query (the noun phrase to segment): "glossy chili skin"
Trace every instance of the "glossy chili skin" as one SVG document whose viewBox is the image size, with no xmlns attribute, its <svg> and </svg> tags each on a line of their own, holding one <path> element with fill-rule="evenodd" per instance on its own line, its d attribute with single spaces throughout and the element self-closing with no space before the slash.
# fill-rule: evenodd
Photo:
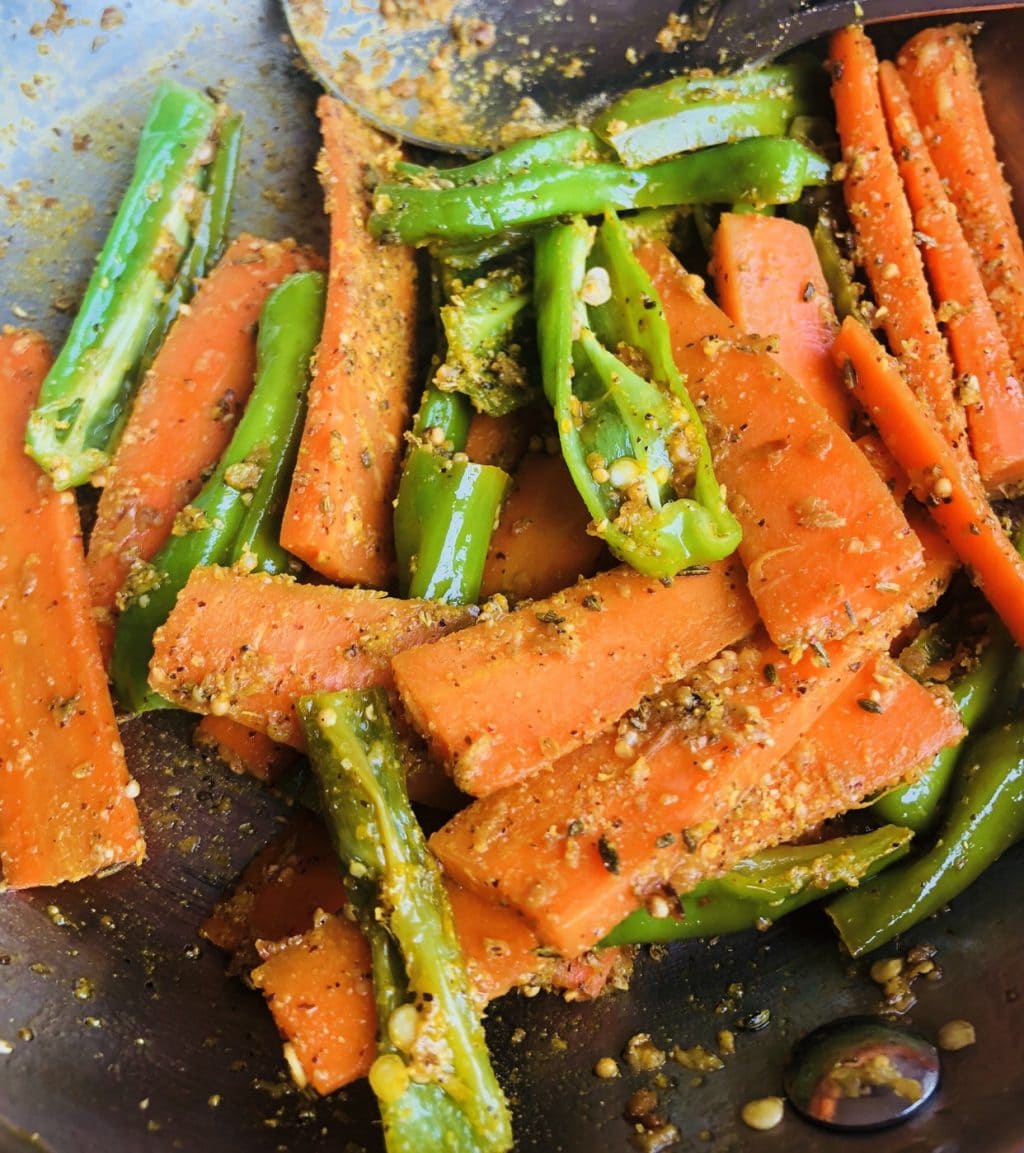
<svg viewBox="0 0 1024 1153">
<path fill-rule="evenodd" d="M 676 154 L 754 136 L 786 135 L 795 116 L 809 114 L 822 106 L 825 92 L 821 67 L 813 59 L 805 59 L 722 75 L 683 74 L 657 85 L 631 90 L 600 113 L 593 122 L 594 132 L 617 152 L 620 161 L 635 168 Z"/>
<path fill-rule="evenodd" d="M 1024 836 L 1024 720 L 1017 719 L 971 741 L 959 763 L 942 824 L 930 850 L 834 900 L 827 910 L 849 952 L 855 957 L 872 951 L 936 912 L 963 891 L 1006 850 Z"/>
<path fill-rule="evenodd" d="M 500 468 L 468 461 L 464 452 L 472 410 L 468 397 L 428 387 L 414 424 L 411 446 L 405 460 L 395 507 L 394 526 L 400 593 L 406 597 L 441 600 L 453 604 L 472 604 L 477 602 L 492 531 L 511 478 Z"/>
</svg>

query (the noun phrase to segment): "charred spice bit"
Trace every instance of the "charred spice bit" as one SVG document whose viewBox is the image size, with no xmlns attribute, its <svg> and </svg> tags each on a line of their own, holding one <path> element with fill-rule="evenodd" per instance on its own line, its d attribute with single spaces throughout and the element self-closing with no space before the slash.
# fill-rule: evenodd
<svg viewBox="0 0 1024 1153">
<path fill-rule="evenodd" d="M 602 835 L 598 841 L 598 851 L 605 868 L 612 874 L 618 874 L 620 866 L 619 856 L 615 848 L 607 838 Z"/>
</svg>

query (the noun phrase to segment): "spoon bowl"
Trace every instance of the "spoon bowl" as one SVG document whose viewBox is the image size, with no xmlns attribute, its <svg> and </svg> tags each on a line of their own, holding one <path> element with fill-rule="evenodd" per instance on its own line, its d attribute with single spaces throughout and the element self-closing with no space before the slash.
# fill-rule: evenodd
<svg viewBox="0 0 1024 1153">
<path fill-rule="evenodd" d="M 943 3 L 930 0 L 705 0 L 653 0 L 627 5 L 620 0 L 347 0 L 281 0 L 291 34 L 312 73 L 325 88 L 349 102 L 378 127 L 415 145 L 473 155 L 491 151 L 515 139 L 583 120 L 629 88 L 652 84 L 693 69 L 729 70 L 758 64 L 854 21 L 877 22 L 913 17 L 971 13 L 1021 5 L 978 0 Z"/>
</svg>

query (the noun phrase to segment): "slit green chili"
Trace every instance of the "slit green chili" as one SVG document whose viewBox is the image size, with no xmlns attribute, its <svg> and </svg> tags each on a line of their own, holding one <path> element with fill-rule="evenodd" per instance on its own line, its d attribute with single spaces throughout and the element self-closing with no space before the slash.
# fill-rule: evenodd
<svg viewBox="0 0 1024 1153">
<path fill-rule="evenodd" d="M 594 245 L 595 230 L 580 218 L 540 234 L 536 240 L 535 295 L 543 386 L 555 416 L 563 455 L 577 488 L 593 519 L 591 530 L 622 560 L 649 576 L 663 577 L 731 555 L 739 543 L 740 529 L 726 505 L 714 475 L 706 435 L 673 361 L 664 313 L 648 277 L 634 257 L 619 218 L 609 212 Z M 598 264 L 586 265 L 593 248 Z"/>
<path fill-rule="evenodd" d="M 159 325 L 163 297 L 173 283 L 190 244 L 195 217 L 201 206 L 205 168 L 215 155 L 210 141 L 218 112 L 207 97 L 176 84 L 165 83 L 158 89 L 141 133 L 133 176 L 108 234 L 66 342 L 45 379 L 26 431 L 26 451 L 48 472 L 59 490 L 84 483 L 108 462 L 111 443 L 122 421 L 136 381 L 139 364 L 152 330 Z"/>
<path fill-rule="evenodd" d="M 512 1146 L 511 1124 L 505 1099 L 494 1075 L 440 872 L 411 809 L 386 693 L 382 689 L 320 694 L 299 699 L 298 711 L 320 792 L 322 808 L 344 870 L 353 910 L 369 937 L 374 957 L 375 996 L 381 1013 L 380 1048 L 369 1078 L 379 1097 L 389 1153 L 435 1148 L 499 1152 Z M 415 1024 L 412 1043 L 402 1051 L 387 1029 L 397 1009 L 410 1016 Z M 429 1051 L 430 1063 L 421 1063 L 421 1084 L 411 1075 L 420 1036 Z"/>
</svg>

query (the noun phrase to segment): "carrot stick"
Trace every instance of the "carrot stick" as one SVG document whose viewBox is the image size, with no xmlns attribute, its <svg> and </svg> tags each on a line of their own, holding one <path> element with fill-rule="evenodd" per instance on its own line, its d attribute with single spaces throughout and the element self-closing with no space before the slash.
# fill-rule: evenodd
<svg viewBox="0 0 1024 1153">
<path fill-rule="evenodd" d="M 988 491 L 1009 490 L 1024 480 L 1024 395 L 1006 341 L 948 193 L 929 156 L 907 92 L 893 63 L 886 61 L 879 65 L 879 84 L 892 143 L 918 233 L 928 238 L 922 247 L 929 277 L 939 304 L 938 315 L 944 317 L 955 368 L 961 379 L 961 400 L 965 405 L 972 451 Z"/>
<path fill-rule="evenodd" d="M 738 566 L 720 563 L 700 575 L 680 575 L 667 585 L 622 566 L 575 585 L 551 597 L 456 634 L 436 644 L 397 654 L 392 662 L 395 681 L 411 719 L 463 791 L 482 796 L 523 777 L 596 736 L 648 693 L 748 633 L 757 621 Z"/>
<path fill-rule="evenodd" d="M 850 26 L 833 34 L 829 48 L 829 62 L 833 77 L 832 92 L 845 172 L 844 195 L 866 273 L 878 307 L 876 316 L 905 367 L 908 383 L 931 411 L 950 443 L 966 450 L 964 414 L 954 395 L 951 364 L 936 322 L 921 258 L 915 243 L 913 221 L 887 134 L 878 83 L 878 62 L 872 42 L 861 27 Z"/>
<path fill-rule="evenodd" d="M 908 475 L 913 493 L 926 506 L 963 563 L 971 569 L 973 578 L 1019 645 L 1024 645 L 1024 564 L 987 501 L 977 475 L 948 444 L 932 417 L 924 410 L 901 375 L 900 368 L 863 325 L 847 317 L 832 352 L 839 363 L 850 363 L 854 391 L 890 451 Z"/>
<path fill-rule="evenodd" d="M 408 248 L 377 244 L 365 226 L 370 213 L 369 173 L 385 159 L 394 146 L 342 102 L 323 95 L 317 105 L 324 141 L 319 167 L 331 224 L 331 254 L 324 325 L 309 393 L 307 417 L 281 531 L 281 545 L 328 578 L 340 583 L 386 587 L 393 573 L 392 502 L 397 485 L 402 434 L 407 422 L 410 388 L 415 372 L 416 279 L 414 258 Z"/>
<path fill-rule="evenodd" d="M 966 25 L 955 25 L 922 31 L 910 40 L 898 54 L 897 63 L 935 167 L 946 184 L 1010 351 L 1019 381 L 1024 379 L 1024 247 L 1010 203 L 1010 194 L 996 154 L 995 143 L 987 121 Z"/>
<path fill-rule="evenodd" d="M 707 420 L 718 480 L 728 489 L 730 508 L 744 529 L 739 554 L 748 572 L 749 586 L 768 633 L 782 649 L 840 637 L 886 611 L 912 588 L 921 563 L 920 550 L 894 498 L 843 430 L 764 351 L 749 345 L 728 318 L 703 295 L 701 278 L 689 276 L 664 245 L 647 244 L 637 252 L 663 303 L 670 328 L 675 358 Z"/>
<path fill-rule="evenodd" d="M 876 650 L 906 617 L 893 611 L 886 628 L 866 637 L 856 633 L 830 647 L 827 666 L 808 654 L 794 665 L 761 634 L 729 655 L 723 654 L 638 713 L 645 726 L 628 749 L 619 748 L 631 728 L 628 717 L 620 726 L 529 779 L 469 805 L 432 836 L 430 844 L 450 878 L 519 909 L 533 925 L 542 943 L 570 957 L 593 945 L 695 854 L 717 854 L 714 837 L 740 801 L 863 671 L 866 647 Z M 772 842 L 771 821 L 766 821 L 765 843 Z"/>
<path fill-rule="evenodd" d="M 41 335 L 5 329 L 0 335 L 0 452 L 5 496 L 0 504 L 0 855 L 4 886 L 15 889 L 74 880 L 143 860 L 144 842 L 134 799 L 139 788 L 129 775 L 108 691 L 92 612 L 77 507 L 73 493 L 56 493 L 43 473 L 23 451 L 23 432 L 51 358 Z"/>
<path fill-rule="evenodd" d="M 293 703 L 301 695 L 319 691 L 392 685 L 390 659 L 400 648 L 424 644 L 470 621 L 469 610 L 434 602 L 397 600 L 372 591 L 299 584 L 287 576 L 276 577 L 211 566 L 194 570 L 164 626 L 156 633 L 149 681 L 157 691 L 184 709 L 227 716 L 294 748 L 304 747 Z"/>
<path fill-rule="evenodd" d="M 739 860 L 773 845 L 784 843 L 836 816 L 869 803 L 876 795 L 917 777 L 941 748 L 961 740 L 965 730 L 948 698 L 926 689 L 885 656 L 866 663 L 812 728 L 720 824 L 718 830 L 674 873 L 670 887 L 684 894 L 712 872 L 729 870 Z"/>
<path fill-rule="evenodd" d="M 201 717 L 193 733 L 193 742 L 200 750 L 223 760 L 234 773 L 246 773 L 264 782 L 276 781 L 295 759 L 293 750 L 274 741 L 263 732 L 247 727 L 228 717 L 209 714 Z"/>
<path fill-rule="evenodd" d="M 581 500 L 562 458 L 541 452 L 527 454 L 520 463 L 491 540 L 480 591 L 482 598 L 501 592 L 515 601 L 546 597 L 584 577 L 593 575 L 603 554 L 603 542 L 586 531 L 590 521 L 589 511 Z"/>
<path fill-rule="evenodd" d="M 849 429 L 853 409 L 848 394 L 829 352 L 839 327 L 835 311 L 810 231 L 805 226 L 781 216 L 766 216 L 756 213 L 723 213 L 712 238 L 712 268 L 719 305 L 742 333 L 778 338 L 773 352 L 781 366 L 816 399 L 843 430 Z"/>
<path fill-rule="evenodd" d="M 176 515 L 196 494 L 209 467 L 219 458 L 233 431 L 234 423 L 252 387 L 255 364 L 255 328 L 263 302 L 272 289 L 291 273 L 311 266 L 314 258 L 291 243 L 270 243 L 245 234 L 234 241 L 209 277 L 201 283 L 193 302 L 177 318 L 143 382 L 115 454 L 106 474 L 87 554 L 89 581 L 106 659 L 112 646 L 115 597 L 135 564 L 150 560 L 169 535 Z"/>
</svg>

